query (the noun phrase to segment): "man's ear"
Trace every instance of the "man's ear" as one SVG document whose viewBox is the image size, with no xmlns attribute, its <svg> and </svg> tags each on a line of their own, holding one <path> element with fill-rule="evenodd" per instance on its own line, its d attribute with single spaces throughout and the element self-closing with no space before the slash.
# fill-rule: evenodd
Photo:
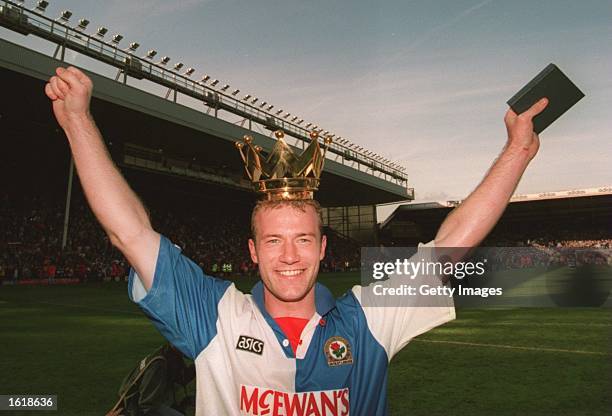
<svg viewBox="0 0 612 416">
<path fill-rule="evenodd" d="M 320 259 L 321 261 L 325 257 L 325 253 L 327 240 L 325 235 L 323 235 L 321 239 L 321 244 Z"/>
<path fill-rule="evenodd" d="M 249 250 L 252 261 L 256 264 L 258 263 L 258 259 L 254 241 L 251 237 L 248 241 Z"/>
</svg>

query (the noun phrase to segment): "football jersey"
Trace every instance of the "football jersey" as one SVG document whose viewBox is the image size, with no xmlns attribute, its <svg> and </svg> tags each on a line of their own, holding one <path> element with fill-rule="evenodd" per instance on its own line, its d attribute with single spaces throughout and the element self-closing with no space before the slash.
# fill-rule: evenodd
<svg viewBox="0 0 612 416">
<path fill-rule="evenodd" d="M 138 304 L 166 339 L 195 361 L 197 378 L 196 415 L 387 415 L 387 382 L 388 364 L 392 357 L 414 337 L 455 318 L 455 312 L 451 297 L 445 305 L 432 307 L 362 307 L 361 302 L 361 286 L 356 286 L 337 299 L 321 284 L 314 285 L 316 313 L 305 326 L 295 353 L 284 333 L 264 308 L 264 288 L 261 282 L 257 283 L 249 294 L 242 293 L 231 282 L 204 275 L 200 267 L 182 254 L 180 248 L 162 236 L 152 286 L 147 292 L 133 269 L 129 274 L 129 297 Z"/>
</svg>

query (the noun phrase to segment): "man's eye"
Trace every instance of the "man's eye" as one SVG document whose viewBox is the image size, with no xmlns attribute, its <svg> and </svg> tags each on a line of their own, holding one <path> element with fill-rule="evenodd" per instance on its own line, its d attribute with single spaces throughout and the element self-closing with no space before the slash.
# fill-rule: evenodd
<svg viewBox="0 0 612 416">
<path fill-rule="evenodd" d="M 306 238 L 302 238 L 298 239 L 298 242 L 301 243 L 309 243 L 310 241 L 310 239 Z"/>
<path fill-rule="evenodd" d="M 276 244 L 280 242 L 280 240 L 278 239 L 270 239 L 266 241 L 269 244 Z"/>
</svg>

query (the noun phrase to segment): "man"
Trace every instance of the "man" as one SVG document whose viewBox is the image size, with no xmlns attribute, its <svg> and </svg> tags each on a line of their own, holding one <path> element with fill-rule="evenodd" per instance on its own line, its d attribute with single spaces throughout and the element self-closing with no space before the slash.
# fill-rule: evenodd
<svg viewBox="0 0 612 416">
<path fill-rule="evenodd" d="M 252 220 L 253 235 L 249 242 L 250 257 L 259 267 L 262 281 L 253 288 L 252 295 L 244 295 L 228 282 L 205 276 L 198 266 L 182 255 L 179 248 L 153 230 L 144 207 L 113 164 L 89 111 L 92 84 L 89 78 L 76 68 L 58 69 L 45 88 L 59 124 L 65 131 L 88 202 L 113 244 L 122 252 L 133 267 L 128 291 L 165 337 L 197 364 L 197 415 L 270 414 L 328 414 L 378 415 L 387 413 L 386 386 L 387 366 L 393 355 L 414 337 L 455 317 L 452 301 L 446 306 L 422 308 L 368 308 L 361 305 L 361 287 L 356 287 L 336 301 L 328 290 L 316 282 L 320 261 L 325 254 L 326 238 L 321 233 L 318 203 L 311 200 L 261 202 L 254 210 Z M 530 120 L 547 106 L 545 98 L 520 116 L 509 110 L 505 118 L 508 134 L 506 146 L 479 186 L 444 222 L 431 245 L 442 247 L 474 247 L 487 235 L 501 215 L 528 164 L 538 151 L 539 141 Z"/>
</svg>

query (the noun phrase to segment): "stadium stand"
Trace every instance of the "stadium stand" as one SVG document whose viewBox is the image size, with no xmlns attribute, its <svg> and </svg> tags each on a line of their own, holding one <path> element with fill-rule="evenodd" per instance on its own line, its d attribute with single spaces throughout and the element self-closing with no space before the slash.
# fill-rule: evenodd
<svg viewBox="0 0 612 416">
<path fill-rule="evenodd" d="M 610 216 L 612 209 L 612 187 L 601 187 L 590 189 L 542 193 L 531 195 L 516 195 L 511 201 L 499 222 L 481 246 L 518 247 L 522 246 L 557 247 L 581 247 L 610 248 L 612 243 L 612 220 Z M 444 219 L 460 201 L 407 204 L 398 207 L 380 227 L 380 240 L 384 245 L 412 246 L 421 241 L 427 241 L 435 236 L 436 231 Z"/>
<path fill-rule="evenodd" d="M 0 280 L 58 279 L 123 279 L 127 274 L 129 267 L 122 255 L 112 246 L 87 205 L 76 175 L 72 190 L 66 246 L 62 249 L 67 183 L 70 161 L 66 140 L 52 119 L 48 103 L 37 103 L 46 111 L 35 112 L 24 122 L 22 117 L 9 108 L 0 113 L 0 127 L 3 131 L 0 198 Z M 154 227 L 183 248 L 184 252 L 210 274 L 220 276 L 240 276 L 256 274 L 256 269 L 249 257 L 247 243 L 251 208 L 255 200 L 252 193 L 224 183 L 204 182 L 185 175 L 126 164 L 124 156 L 134 157 L 136 150 L 129 142 L 122 143 L 115 134 L 109 134 L 107 140 L 109 151 L 149 210 Z M 326 227 L 325 231 L 333 245 L 321 266 L 322 271 L 353 269 L 359 267 L 359 245 Z M 242 174 L 240 170 L 231 170 L 221 162 L 216 165 L 208 162 L 205 168 L 187 167 L 193 170 L 228 178 Z M 231 152 L 238 166 L 240 162 L 238 154 Z"/>
<path fill-rule="evenodd" d="M 62 250 L 61 243 L 64 209 L 59 200 L 50 203 L 37 196 L 15 198 L 5 193 L 2 197 L 0 228 L 2 232 L 0 263 L 0 276 L 13 280 L 39 278 L 51 279 L 72 278 L 93 280 L 100 279 L 124 279 L 129 267 L 125 259 L 111 244 L 80 194 L 73 202 L 71 208 L 71 218 L 66 247 Z M 249 211 L 247 206 L 232 213 L 226 206 L 223 214 L 203 204 L 199 204 L 188 209 L 173 210 L 167 207 L 149 205 L 154 226 L 183 249 L 188 256 L 208 273 L 217 276 L 248 276 L 256 274 L 256 268 L 250 259 L 246 242 L 249 236 L 248 219 Z M 353 242 L 326 228 L 331 247 L 321 267 L 323 271 L 337 271 L 357 268 L 359 263 L 359 247 Z"/>
</svg>

